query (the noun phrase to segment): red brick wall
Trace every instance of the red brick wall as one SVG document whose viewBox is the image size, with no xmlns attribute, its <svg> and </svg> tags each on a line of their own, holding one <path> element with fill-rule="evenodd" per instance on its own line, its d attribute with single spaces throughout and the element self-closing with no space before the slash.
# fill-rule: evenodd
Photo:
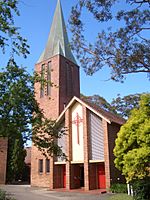
<svg viewBox="0 0 150 200">
<path fill-rule="evenodd" d="M 68 60 L 64 57 L 60 55 L 57 55 L 41 63 L 35 65 L 35 70 L 40 76 L 41 68 L 42 64 L 45 64 L 45 68 L 47 68 L 48 62 L 52 61 L 51 62 L 52 71 L 51 72 L 51 80 L 52 82 L 55 86 L 51 88 L 51 96 L 46 96 L 46 86 L 45 89 L 45 93 L 44 97 L 40 98 L 40 84 L 39 82 L 35 84 L 35 92 L 36 98 L 44 112 L 46 117 L 56 119 L 63 110 L 65 104 L 66 106 L 73 96 L 75 96 L 79 97 L 80 95 L 80 88 L 79 71 L 79 67 L 75 65 L 75 64 Z M 67 63 L 71 69 L 73 86 L 69 85 L 67 86 L 66 73 L 67 67 Z M 72 93 L 68 95 L 66 92 L 68 87 L 72 87 Z M 45 79 L 47 73 L 45 71 Z"/>
<path fill-rule="evenodd" d="M 35 83 L 35 96 L 39 104 L 41 109 L 43 110 L 45 115 L 47 118 L 56 119 L 63 110 L 65 104 L 66 106 L 73 96 L 75 96 L 79 97 L 80 95 L 79 71 L 79 67 L 64 57 L 60 55 L 57 55 L 41 63 L 36 64 L 35 66 L 35 70 L 40 76 L 41 68 L 42 64 L 45 64 L 45 68 L 47 68 L 48 62 L 51 62 L 51 79 L 52 83 L 56 86 L 51 88 L 51 96 L 47 96 L 46 93 L 46 86 L 44 92 L 45 93 L 44 97 L 40 98 L 40 83 Z M 55 166 L 52 159 L 51 160 L 51 166 L 50 173 L 49 175 L 44 173 L 40 174 L 38 172 L 38 160 L 41 159 L 45 160 L 45 157 L 41 155 L 41 154 L 35 146 L 32 146 L 31 161 L 31 185 L 36 186 L 50 187 L 52 189 L 55 185 L 54 168 Z M 66 85 L 67 83 L 66 77 L 67 69 L 67 63 L 70 68 L 71 68 L 72 78 L 71 83 L 72 81 L 72 87 L 70 84 Z M 72 88 L 72 92 L 68 95 L 66 91 L 67 91 L 67 87 L 71 87 Z M 66 180 L 67 178 L 68 170 L 66 170 Z M 45 77 L 46 79 L 47 72 L 45 72 Z M 68 183 L 68 179 L 67 181 L 67 186 L 69 187 Z"/>
<path fill-rule="evenodd" d="M 0 138 L 0 184 L 5 184 L 6 182 L 6 173 L 7 159 L 7 146 L 8 144 L 7 139 L 3 138 Z"/>
<path fill-rule="evenodd" d="M 31 163 L 31 184 L 32 186 L 45 187 L 50 187 L 51 179 L 50 180 L 50 176 L 52 172 L 51 166 L 50 169 L 50 173 L 48 174 L 47 172 L 46 174 L 45 167 L 46 169 L 45 164 L 45 159 L 47 159 L 43 156 L 41 154 L 36 147 L 32 145 Z M 43 173 L 40 174 L 38 170 L 40 169 L 38 169 L 39 163 L 38 164 L 39 160 L 39 159 L 43 159 Z M 51 160 L 50 161 L 51 163 Z"/>
</svg>

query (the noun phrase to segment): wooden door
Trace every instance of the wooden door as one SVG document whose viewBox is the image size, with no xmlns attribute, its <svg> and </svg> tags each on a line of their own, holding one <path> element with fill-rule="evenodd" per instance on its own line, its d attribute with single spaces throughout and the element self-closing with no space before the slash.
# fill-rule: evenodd
<svg viewBox="0 0 150 200">
<path fill-rule="evenodd" d="M 101 189 L 106 189 L 106 183 L 105 170 L 104 164 L 99 164 L 98 167 L 98 188 Z"/>
</svg>

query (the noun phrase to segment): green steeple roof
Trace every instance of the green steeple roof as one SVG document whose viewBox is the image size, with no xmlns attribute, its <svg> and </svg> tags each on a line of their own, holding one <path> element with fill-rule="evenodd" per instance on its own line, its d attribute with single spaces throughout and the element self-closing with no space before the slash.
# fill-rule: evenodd
<svg viewBox="0 0 150 200">
<path fill-rule="evenodd" d="M 60 0 L 58 0 L 54 16 L 50 31 L 47 43 L 45 49 L 41 55 L 38 61 L 38 63 L 48 59 L 54 56 L 59 54 L 65 57 L 71 61 L 76 64 L 76 61 L 71 51 L 70 45 L 69 43 L 68 36 L 66 30 L 66 28 L 62 11 Z"/>
</svg>

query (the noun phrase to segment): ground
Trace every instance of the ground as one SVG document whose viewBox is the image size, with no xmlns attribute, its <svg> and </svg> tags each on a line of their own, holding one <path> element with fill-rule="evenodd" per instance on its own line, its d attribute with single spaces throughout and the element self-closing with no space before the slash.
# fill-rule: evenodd
<svg viewBox="0 0 150 200">
<path fill-rule="evenodd" d="M 0 189 L 7 191 L 11 196 L 16 198 L 16 200 L 78 200 L 76 199 L 85 200 L 107 200 L 110 194 L 89 193 L 81 192 L 68 192 L 54 191 L 50 191 L 47 189 L 40 188 L 36 188 L 25 185 L 2 185 L 4 186 L 0 186 Z"/>
</svg>

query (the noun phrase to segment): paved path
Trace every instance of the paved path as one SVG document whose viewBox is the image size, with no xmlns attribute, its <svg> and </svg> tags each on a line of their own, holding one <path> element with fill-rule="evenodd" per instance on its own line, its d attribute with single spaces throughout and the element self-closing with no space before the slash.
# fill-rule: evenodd
<svg viewBox="0 0 150 200">
<path fill-rule="evenodd" d="M 107 194 L 92 194 L 86 193 L 70 192 L 66 192 L 50 191 L 47 189 L 39 188 L 35 188 L 25 185 L 6 185 L 4 186 L 0 185 L 0 189 L 2 189 L 8 192 L 11 196 L 16 198 L 16 200 L 80 200 L 107 200 L 109 195 Z"/>
</svg>

